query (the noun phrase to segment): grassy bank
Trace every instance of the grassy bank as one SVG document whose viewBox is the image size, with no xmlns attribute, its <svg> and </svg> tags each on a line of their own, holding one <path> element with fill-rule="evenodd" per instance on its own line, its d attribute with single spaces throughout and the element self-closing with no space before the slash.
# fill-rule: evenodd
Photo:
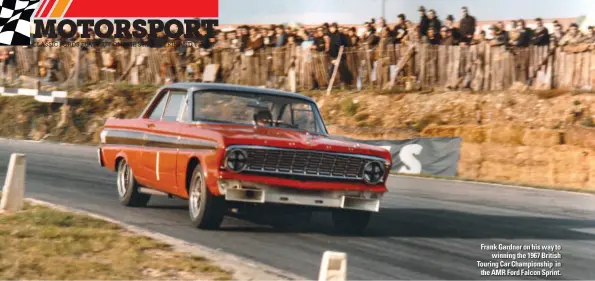
<svg viewBox="0 0 595 281">
<path fill-rule="evenodd" d="M 86 216 L 56 210 L 42 206 L 26 204 L 24 211 L 13 214 L 0 214 L 0 280 L 34 280 L 38 279 L 51 280 L 168 280 L 172 279 L 195 280 L 231 280 L 231 274 L 221 269 L 205 258 L 176 252 L 168 245 L 146 237 L 135 235 L 114 224 Z"/>
</svg>

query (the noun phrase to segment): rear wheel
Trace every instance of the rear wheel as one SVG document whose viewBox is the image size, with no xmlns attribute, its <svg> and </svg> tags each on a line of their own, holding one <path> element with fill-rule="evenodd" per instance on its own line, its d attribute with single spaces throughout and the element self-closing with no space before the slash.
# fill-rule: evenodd
<svg viewBox="0 0 595 281">
<path fill-rule="evenodd" d="M 117 174 L 117 182 L 118 194 L 120 203 L 126 206 L 133 207 L 143 207 L 147 205 L 152 195 L 140 193 L 138 190 L 139 188 L 139 183 L 135 180 L 134 175 L 129 165 L 125 159 L 123 159 L 118 163 Z"/>
<path fill-rule="evenodd" d="M 332 210 L 332 218 L 334 226 L 337 231 L 341 233 L 350 234 L 362 234 L 365 230 L 369 223 L 371 216 L 371 212 L 352 210 L 348 210 L 341 209 L 337 210 Z"/>
<path fill-rule="evenodd" d="M 223 196 L 216 196 L 211 193 L 207 187 L 202 170 L 201 166 L 197 165 L 194 169 L 191 179 L 189 189 L 189 212 L 191 220 L 194 226 L 200 229 L 215 229 L 219 228 L 223 220 L 226 210 L 226 203 Z"/>
</svg>

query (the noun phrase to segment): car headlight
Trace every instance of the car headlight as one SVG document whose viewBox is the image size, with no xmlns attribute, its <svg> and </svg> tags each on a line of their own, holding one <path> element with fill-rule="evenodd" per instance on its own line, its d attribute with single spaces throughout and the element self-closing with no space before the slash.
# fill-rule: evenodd
<svg viewBox="0 0 595 281">
<path fill-rule="evenodd" d="M 231 149 L 227 154 L 225 160 L 225 167 L 229 170 L 235 172 L 240 172 L 247 168 L 247 161 L 248 157 L 247 153 L 243 150 L 239 149 Z"/>
<path fill-rule="evenodd" d="M 371 161 L 373 162 L 369 162 L 364 166 L 363 173 L 363 178 L 366 183 L 371 184 L 375 184 L 379 183 L 383 181 L 386 170 L 383 163 L 376 161 Z"/>
</svg>

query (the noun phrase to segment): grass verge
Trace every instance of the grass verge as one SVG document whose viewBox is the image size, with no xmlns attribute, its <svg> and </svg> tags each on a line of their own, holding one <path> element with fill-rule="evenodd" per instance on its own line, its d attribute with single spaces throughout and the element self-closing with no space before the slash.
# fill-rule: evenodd
<svg viewBox="0 0 595 281">
<path fill-rule="evenodd" d="M 12 214 L 0 214 L 0 280 L 34 280 L 38 279 L 51 280 L 167 280 L 173 279 L 184 280 L 231 280 L 232 274 L 223 270 L 205 258 L 174 251 L 169 245 L 146 237 L 133 234 L 115 224 L 80 214 L 65 212 L 42 206 L 26 203 L 23 211 Z"/>
<path fill-rule="evenodd" d="M 532 188 L 562 191 L 574 192 L 590 194 L 595 194 L 595 190 L 577 188 L 573 187 L 553 186 L 531 184 L 527 183 L 511 181 L 484 180 L 480 179 L 468 178 L 456 177 L 440 176 L 425 174 L 406 174 L 395 172 L 391 172 L 391 175 L 395 175 L 408 176 L 422 178 L 434 179 L 449 180 L 455 180 L 469 182 L 481 183 L 503 185 L 516 186 Z"/>
</svg>

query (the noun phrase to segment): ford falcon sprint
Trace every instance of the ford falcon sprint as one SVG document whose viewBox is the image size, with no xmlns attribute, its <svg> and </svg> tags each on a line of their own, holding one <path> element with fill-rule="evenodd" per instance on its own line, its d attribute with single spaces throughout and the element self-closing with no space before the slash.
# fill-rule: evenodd
<svg viewBox="0 0 595 281">
<path fill-rule="evenodd" d="M 176 83 L 160 88 L 140 116 L 132 119 L 108 119 L 100 135 L 98 158 L 100 165 L 117 173 L 117 192 L 122 204 L 133 207 L 146 206 L 152 195 L 162 195 L 187 199 L 190 218 L 194 226 L 201 229 L 219 229 L 225 215 L 232 209 L 236 211 L 247 206 L 273 206 L 283 209 L 295 207 L 313 211 L 331 211 L 334 228 L 343 232 L 362 232 L 367 227 L 371 214 L 379 211 L 381 198 L 387 190 L 385 183 L 392 160 L 389 152 L 384 148 L 330 138 L 316 103 L 310 98 L 299 94 L 261 88 L 211 83 Z"/>
</svg>

